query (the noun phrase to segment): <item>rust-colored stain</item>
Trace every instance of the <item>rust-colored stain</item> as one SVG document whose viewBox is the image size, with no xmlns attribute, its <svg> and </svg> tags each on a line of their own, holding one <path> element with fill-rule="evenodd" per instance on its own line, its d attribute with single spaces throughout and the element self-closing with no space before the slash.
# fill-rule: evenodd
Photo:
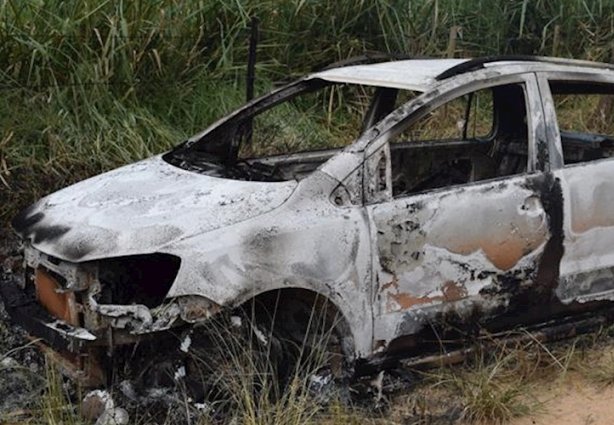
<svg viewBox="0 0 614 425">
<path fill-rule="evenodd" d="M 467 297 L 467 291 L 464 285 L 455 283 L 454 281 L 448 281 L 442 286 L 443 298 L 446 301 L 454 301 L 462 299 Z"/>
<path fill-rule="evenodd" d="M 417 297 L 404 292 L 398 292 L 398 282 L 395 276 L 392 281 L 382 285 L 382 290 L 389 288 L 395 288 L 396 292 L 387 292 L 388 300 L 392 299 L 399 307 L 393 305 L 389 302 L 387 307 L 389 311 L 395 311 L 401 309 L 408 309 L 417 305 L 438 302 L 447 302 L 456 301 L 467 297 L 467 290 L 463 284 L 459 284 L 453 281 L 447 281 L 441 288 L 443 295 L 427 296 L 423 296 Z"/>
<path fill-rule="evenodd" d="M 428 207 L 436 211 L 432 218 L 423 223 L 424 243 L 446 250 L 452 253 L 467 256 L 481 251 L 489 262 L 501 271 L 507 271 L 513 268 L 523 257 L 535 251 L 549 239 L 548 219 L 539 202 L 534 200 L 534 195 L 529 196 L 520 189 L 512 189 L 509 194 L 480 194 L 481 198 L 478 204 L 468 203 L 457 203 L 457 197 L 441 199 L 438 205 Z M 413 246 L 411 242 L 407 242 L 414 251 L 421 248 Z M 457 211 L 454 215 L 443 211 Z"/>
<path fill-rule="evenodd" d="M 381 290 L 382 292 L 388 289 L 393 288 L 397 289 L 397 291 L 399 286 L 398 284 L 398 280 L 397 276 L 393 276 L 392 280 L 382 285 L 381 286 Z"/>
<path fill-rule="evenodd" d="M 47 272 L 40 267 L 36 269 L 35 275 L 36 293 L 37 298 L 40 302 L 52 316 L 63 320 L 73 325 L 77 325 L 77 317 L 74 306 L 73 294 L 69 293 L 62 293 L 56 292 L 60 287 L 56 280 Z"/>
<path fill-rule="evenodd" d="M 412 307 L 416 305 L 430 303 L 444 299 L 442 296 L 429 297 L 425 296 L 421 297 L 416 297 L 406 293 L 389 293 L 388 295 L 393 298 L 396 303 L 403 309 L 407 309 Z"/>
<path fill-rule="evenodd" d="M 496 267 L 500 270 L 505 271 L 509 270 L 517 264 L 519 260 L 539 247 L 545 241 L 546 235 L 546 231 L 533 235 L 526 239 L 522 239 L 508 234 L 507 239 L 498 238 L 493 240 L 470 240 L 463 243 L 450 243 L 446 248 L 452 252 L 463 255 L 468 255 L 481 249 L 488 260 Z"/>
</svg>

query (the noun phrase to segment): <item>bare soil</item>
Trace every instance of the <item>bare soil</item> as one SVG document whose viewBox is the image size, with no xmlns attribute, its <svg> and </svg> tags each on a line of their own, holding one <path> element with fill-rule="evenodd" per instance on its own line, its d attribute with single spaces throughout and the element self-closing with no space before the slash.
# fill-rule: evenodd
<svg viewBox="0 0 614 425">
<path fill-rule="evenodd" d="M 540 391 L 544 391 L 537 397 L 543 404 L 540 413 L 512 421 L 509 425 L 614 425 L 614 386 L 599 386 L 591 383 L 578 374 L 572 373 L 560 382 L 554 383 Z"/>
</svg>

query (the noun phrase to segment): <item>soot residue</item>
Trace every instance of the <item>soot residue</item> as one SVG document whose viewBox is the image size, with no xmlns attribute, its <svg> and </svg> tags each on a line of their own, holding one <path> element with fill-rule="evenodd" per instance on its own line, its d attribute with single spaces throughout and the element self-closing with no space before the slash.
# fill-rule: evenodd
<svg viewBox="0 0 614 425">
<path fill-rule="evenodd" d="M 549 220 L 549 225 L 550 237 L 544 248 L 544 252 L 540 260 L 535 281 L 536 291 L 542 301 L 551 301 L 555 296 L 554 292 L 559 283 L 560 263 L 564 253 L 563 202 L 563 194 L 560 179 L 554 177 L 552 173 L 547 173 L 543 177 L 535 179 L 530 182 L 531 187 L 540 197 L 541 202 Z"/>
<path fill-rule="evenodd" d="M 41 221 L 44 217 L 44 213 L 40 212 L 35 212 L 36 208 L 36 203 L 20 212 L 12 221 L 11 224 L 15 231 L 22 236 L 25 236 L 31 233 L 32 227 Z"/>
<path fill-rule="evenodd" d="M 58 225 L 52 225 L 48 226 L 40 227 L 35 227 L 33 231 L 32 241 L 35 243 L 40 243 L 46 241 L 52 241 L 56 240 L 68 232 L 71 228 L 66 226 Z"/>
</svg>

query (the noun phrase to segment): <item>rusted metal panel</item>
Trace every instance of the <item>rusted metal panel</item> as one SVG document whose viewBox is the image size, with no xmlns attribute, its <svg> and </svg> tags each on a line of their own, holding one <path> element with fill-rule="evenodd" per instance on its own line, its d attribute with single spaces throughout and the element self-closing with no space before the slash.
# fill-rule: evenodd
<svg viewBox="0 0 614 425">
<path fill-rule="evenodd" d="M 0 294 L 3 299 L 6 310 L 16 322 L 25 327 L 31 335 L 44 339 L 46 343 L 58 351 L 79 352 L 85 350 L 91 344 L 97 341 L 97 337 L 86 329 L 73 326 L 59 319 L 52 317 L 43 306 L 30 296 L 25 293 L 22 286 L 13 278 L 0 279 Z"/>
<path fill-rule="evenodd" d="M 78 325 L 78 319 L 75 302 L 74 294 L 69 292 L 62 292 L 59 284 L 56 279 L 43 269 L 39 267 L 35 272 L 36 296 L 38 300 L 47 310 L 52 315 L 72 325 Z"/>
</svg>

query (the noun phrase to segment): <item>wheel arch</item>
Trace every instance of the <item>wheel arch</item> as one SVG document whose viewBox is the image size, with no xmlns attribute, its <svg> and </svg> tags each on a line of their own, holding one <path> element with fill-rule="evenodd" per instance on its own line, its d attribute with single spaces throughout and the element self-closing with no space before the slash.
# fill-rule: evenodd
<svg viewBox="0 0 614 425">
<path fill-rule="evenodd" d="M 345 356 L 350 360 L 354 360 L 360 351 L 360 347 L 356 345 L 362 336 L 356 334 L 361 326 L 354 323 L 343 304 L 340 300 L 312 288 L 296 287 L 273 288 L 247 297 L 235 306 L 239 308 L 253 308 L 273 314 L 281 306 L 295 306 L 299 303 L 308 308 L 324 307 L 327 317 L 327 325 L 332 325 L 328 322 L 334 319 L 334 327 L 337 334 L 342 340 L 342 346 Z M 306 320 L 321 319 L 312 315 L 304 318 Z M 302 311 L 308 313 L 310 311 Z"/>
</svg>

